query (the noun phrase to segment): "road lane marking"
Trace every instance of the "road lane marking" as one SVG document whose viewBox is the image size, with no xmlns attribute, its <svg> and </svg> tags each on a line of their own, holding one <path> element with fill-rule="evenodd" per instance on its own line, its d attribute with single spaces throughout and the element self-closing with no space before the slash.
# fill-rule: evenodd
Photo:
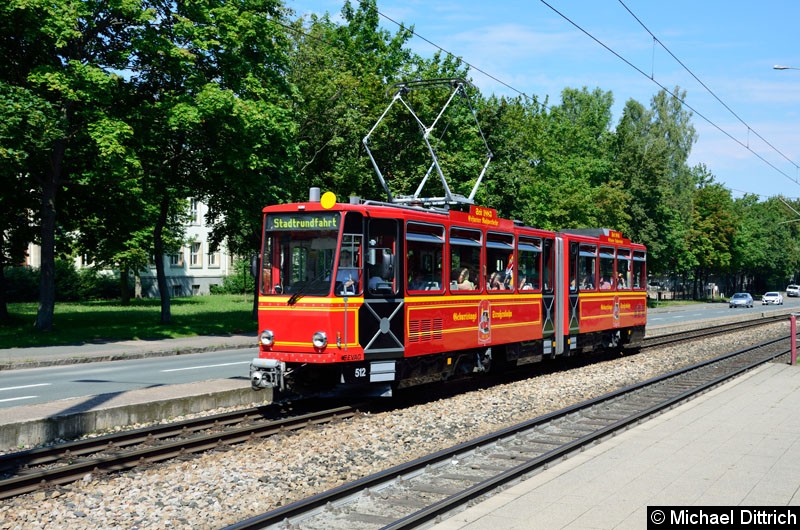
<svg viewBox="0 0 800 530">
<path fill-rule="evenodd" d="M 161 370 L 162 373 L 192 370 L 229 366 L 246 364 L 250 364 L 250 361 L 241 361 L 239 362 L 225 363 L 221 364 L 207 365 L 196 366 L 183 368 Z"/>
<path fill-rule="evenodd" d="M 22 396 L 20 397 L 4 399 L 0 399 L 0 403 L 15 401 L 27 399 L 34 399 L 40 396 Z"/>
<path fill-rule="evenodd" d="M 37 387 L 44 386 L 49 386 L 52 384 L 50 383 L 43 383 L 39 384 L 34 384 L 21 386 L 7 387 L 0 388 L 0 391 L 11 390 L 17 390 L 21 389 Z"/>
</svg>

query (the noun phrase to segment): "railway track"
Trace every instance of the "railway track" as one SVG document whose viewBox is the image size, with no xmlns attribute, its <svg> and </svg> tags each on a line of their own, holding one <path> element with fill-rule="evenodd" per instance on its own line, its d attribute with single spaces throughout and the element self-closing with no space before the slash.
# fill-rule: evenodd
<svg viewBox="0 0 800 530">
<path fill-rule="evenodd" d="M 782 338 L 741 350 L 634 385 L 404 464 L 232 525 L 226 530 L 244 530 L 272 528 L 343 530 L 402 529 L 415 528 L 455 513 L 471 502 L 491 495 L 496 490 L 532 475 L 589 446 L 678 405 L 755 367 L 787 354 L 790 346 L 788 338 Z"/>
<path fill-rule="evenodd" d="M 358 414 L 358 405 L 308 412 L 297 412 L 287 417 L 281 411 L 285 406 L 280 404 L 273 407 L 259 407 L 118 433 L 0 456 L 0 500 L 44 488 L 74 482 L 89 473 L 115 472 L 229 446 L 233 444 L 348 418 Z"/>
<path fill-rule="evenodd" d="M 695 340 L 734 331 L 739 331 L 744 329 L 762 326 L 780 322 L 787 322 L 790 315 L 782 314 L 765 316 L 744 321 L 726 323 L 689 330 L 684 330 L 677 332 L 645 338 L 642 348 L 650 348 L 685 341 Z"/>
<path fill-rule="evenodd" d="M 317 402 L 310 400 L 305 402 L 283 403 L 202 417 L 163 425 L 157 425 L 18 452 L 0 455 L 0 500 L 46 488 L 71 483 L 88 475 L 124 471 L 135 467 L 154 464 L 171 459 L 223 448 L 253 439 L 267 437 L 274 434 L 352 417 L 360 410 L 382 408 L 389 404 L 378 405 L 362 403 L 325 409 Z M 739 323 L 661 336 L 647 341 L 644 348 L 660 346 L 668 343 L 702 338 L 751 325 L 763 325 L 779 320 L 775 318 L 763 318 L 750 323 Z M 426 395 L 440 398 L 459 391 L 459 387 L 438 386 Z M 412 401 L 398 400 L 395 406 L 401 407 L 416 404 Z M 473 385 L 487 384 L 479 380 L 470 380 Z"/>
</svg>

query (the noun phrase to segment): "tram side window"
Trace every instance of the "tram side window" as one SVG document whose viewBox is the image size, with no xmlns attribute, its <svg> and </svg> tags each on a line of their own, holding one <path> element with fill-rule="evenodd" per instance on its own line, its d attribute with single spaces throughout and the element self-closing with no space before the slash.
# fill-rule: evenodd
<svg viewBox="0 0 800 530">
<path fill-rule="evenodd" d="M 279 295 L 281 291 L 280 287 L 281 283 L 275 267 L 273 266 L 274 260 L 273 253 L 272 238 L 267 238 L 265 242 L 264 251 L 262 257 L 261 290 L 261 294 L 272 294 L 273 292 Z M 275 277 L 275 281 L 273 283 L 273 277 Z"/>
<path fill-rule="evenodd" d="M 646 269 L 646 256 L 644 252 L 640 251 L 634 251 L 634 255 L 632 264 L 633 268 L 632 271 L 632 287 L 635 289 L 645 289 Z"/>
<path fill-rule="evenodd" d="M 595 290 L 597 285 L 596 281 L 597 249 L 596 245 L 581 244 L 579 254 L 579 271 L 580 283 L 579 287 L 581 291 L 586 291 Z"/>
<path fill-rule="evenodd" d="M 614 249 L 613 247 L 600 247 L 600 270 L 599 289 L 604 290 L 611 289 L 615 286 L 614 275 L 614 264 L 615 260 Z"/>
<path fill-rule="evenodd" d="M 513 262 L 514 238 L 512 234 L 505 234 L 490 232 L 487 235 L 486 251 L 487 271 L 486 286 L 487 290 L 505 290 L 514 288 L 511 279 L 511 266 Z"/>
<path fill-rule="evenodd" d="M 361 254 L 362 236 L 359 234 L 347 234 L 343 234 L 341 251 L 340 251 L 336 276 L 335 280 L 335 294 L 340 295 L 352 295 L 361 292 Z"/>
<path fill-rule="evenodd" d="M 631 288 L 631 270 L 630 249 L 619 248 L 617 252 L 617 282 L 616 286 L 618 290 L 623 290 Z"/>
<path fill-rule="evenodd" d="M 554 284 L 553 280 L 554 272 L 554 254 L 553 239 L 543 239 L 543 246 L 542 262 L 543 270 L 543 282 L 542 289 L 546 292 L 553 292 L 553 288 Z"/>
<path fill-rule="evenodd" d="M 481 231 L 453 227 L 450 233 L 450 263 L 451 269 L 450 286 L 451 290 L 468 291 L 475 291 L 481 288 L 482 280 L 480 272 L 482 271 L 480 259 L 482 242 Z"/>
<path fill-rule="evenodd" d="M 578 285 L 578 247 L 578 243 L 574 242 L 570 242 L 569 247 L 569 268 L 568 266 L 569 291 L 573 293 L 577 291 Z"/>
<path fill-rule="evenodd" d="M 538 238 L 534 238 L 520 237 L 518 249 L 518 266 L 514 267 L 517 273 L 513 283 L 519 291 L 541 290 L 542 268 L 542 240 Z"/>
<path fill-rule="evenodd" d="M 441 292 L 443 288 L 442 273 L 442 262 L 444 243 L 444 227 L 439 225 L 430 225 L 413 222 L 408 222 L 406 229 L 407 252 L 408 292 L 422 294 L 432 291 Z"/>
<path fill-rule="evenodd" d="M 398 223 L 396 219 L 370 219 L 368 233 L 368 246 L 366 259 L 368 280 L 365 289 L 372 295 L 384 296 L 396 293 L 397 289 L 396 277 L 399 271 L 395 265 L 395 256 L 397 255 Z"/>
</svg>

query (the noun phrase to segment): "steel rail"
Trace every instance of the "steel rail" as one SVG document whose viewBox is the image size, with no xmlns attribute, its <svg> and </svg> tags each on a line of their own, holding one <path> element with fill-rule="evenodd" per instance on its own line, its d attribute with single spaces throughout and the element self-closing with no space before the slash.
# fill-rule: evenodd
<svg viewBox="0 0 800 530">
<path fill-rule="evenodd" d="M 295 417 L 264 422 L 214 433 L 190 436 L 184 439 L 169 441 L 143 448 L 105 456 L 82 459 L 78 462 L 37 471 L 24 471 L 10 478 L 0 481 L 0 499 L 8 498 L 37 490 L 43 487 L 66 484 L 80 479 L 88 473 L 119 471 L 139 466 L 158 462 L 189 454 L 206 451 L 256 438 L 264 437 L 283 432 L 301 429 L 306 427 L 348 418 L 358 414 L 358 410 L 348 405 L 329 410 L 300 415 Z M 212 428 L 220 425 L 211 420 L 207 425 Z"/>
<path fill-rule="evenodd" d="M 356 498 L 365 490 L 380 489 L 384 485 L 453 459 L 463 454 L 498 442 L 505 438 L 570 416 L 579 412 L 681 376 L 736 359 L 756 349 L 776 345 L 787 338 L 780 338 L 698 363 L 565 408 L 478 438 L 363 478 L 226 527 L 226 530 L 247 530 L 290 525 L 300 525 L 306 514 L 318 513 L 324 508 Z M 724 374 L 705 380 L 656 403 L 549 451 L 426 507 L 379 528 L 395 530 L 417 527 L 430 521 L 498 488 L 559 460 L 584 447 L 687 400 L 776 357 L 786 354 L 788 350 L 781 349 L 728 370 Z"/>
</svg>

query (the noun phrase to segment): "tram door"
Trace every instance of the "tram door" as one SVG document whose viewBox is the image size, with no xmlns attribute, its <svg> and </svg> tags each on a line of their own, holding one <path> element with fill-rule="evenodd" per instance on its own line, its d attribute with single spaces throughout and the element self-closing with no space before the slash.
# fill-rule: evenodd
<svg viewBox="0 0 800 530">
<path fill-rule="evenodd" d="M 543 280 L 542 289 L 542 328 L 544 347 L 544 354 L 553 357 L 561 352 L 559 347 L 560 343 L 557 310 L 556 304 L 557 298 L 554 294 L 555 274 L 555 254 L 554 243 L 561 243 L 560 238 L 556 241 L 552 239 L 544 239 L 542 243 L 542 276 Z M 555 342 L 556 348 L 552 347 L 553 342 Z"/>
<path fill-rule="evenodd" d="M 576 342 L 579 331 L 579 281 L 578 277 L 579 265 L 579 242 L 569 241 L 569 252 L 567 269 L 568 289 L 568 302 L 567 306 L 568 312 L 568 325 L 565 331 L 570 337 L 569 349 L 572 350 L 576 349 Z"/>
<path fill-rule="evenodd" d="M 367 221 L 365 253 L 366 279 L 364 294 L 364 303 L 359 312 L 359 341 L 364 349 L 366 361 L 401 358 L 404 352 L 404 338 L 403 283 L 404 274 L 402 256 L 404 256 L 403 241 L 401 234 L 401 222 L 396 219 L 373 219 Z"/>
</svg>

